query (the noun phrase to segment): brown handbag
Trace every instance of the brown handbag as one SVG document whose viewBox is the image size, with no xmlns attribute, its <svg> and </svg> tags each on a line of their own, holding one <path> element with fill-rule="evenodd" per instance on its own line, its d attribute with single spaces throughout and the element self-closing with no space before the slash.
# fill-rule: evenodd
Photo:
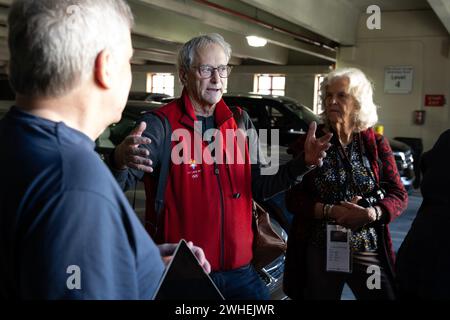
<svg viewBox="0 0 450 320">
<path fill-rule="evenodd" d="M 263 268 L 280 256 L 285 254 L 287 245 L 285 241 L 275 232 L 271 224 L 269 214 L 260 205 L 253 201 L 253 223 L 252 221 L 254 235 L 253 246 L 253 258 L 252 263 L 258 270 Z"/>
</svg>

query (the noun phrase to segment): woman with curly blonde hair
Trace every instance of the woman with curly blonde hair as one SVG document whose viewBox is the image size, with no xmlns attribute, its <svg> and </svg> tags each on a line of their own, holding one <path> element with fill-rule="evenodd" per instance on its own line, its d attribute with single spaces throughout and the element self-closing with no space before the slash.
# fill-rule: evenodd
<svg viewBox="0 0 450 320">
<path fill-rule="evenodd" d="M 394 255 L 387 225 L 403 212 L 407 204 L 407 193 L 402 185 L 391 149 L 387 140 L 375 132 L 371 127 L 378 121 L 377 108 L 373 101 L 373 87 L 362 71 L 354 68 L 334 70 L 326 78 L 321 89 L 324 111 L 321 115 L 323 122 L 318 131 L 322 134 L 333 133 L 332 144 L 322 165 L 306 175 L 301 183 L 289 191 L 286 197 L 288 209 L 294 213 L 294 219 L 288 242 L 284 283 L 286 293 L 293 299 L 340 299 L 344 283 L 348 284 L 358 299 L 395 299 L 393 267 Z M 327 229 L 341 230 L 343 226 L 344 240 L 348 243 L 346 249 L 351 262 L 339 272 L 327 266 L 327 246 L 331 247 L 327 238 Z M 298 154 L 303 151 L 304 139 L 300 139 L 291 148 L 292 153 Z M 375 290 L 366 284 L 374 269 L 380 280 L 373 283 Z"/>
</svg>

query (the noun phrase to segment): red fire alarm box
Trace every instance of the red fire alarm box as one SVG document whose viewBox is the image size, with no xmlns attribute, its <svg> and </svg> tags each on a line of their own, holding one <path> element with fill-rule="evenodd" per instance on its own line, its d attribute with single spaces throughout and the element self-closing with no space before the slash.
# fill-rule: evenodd
<svg viewBox="0 0 450 320">
<path fill-rule="evenodd" d="M 425 111 L 423 110 L 415 110 L 414 113 L 414 124 L 419 125 L 423 125 L 425 121 Z"/>
</svg>

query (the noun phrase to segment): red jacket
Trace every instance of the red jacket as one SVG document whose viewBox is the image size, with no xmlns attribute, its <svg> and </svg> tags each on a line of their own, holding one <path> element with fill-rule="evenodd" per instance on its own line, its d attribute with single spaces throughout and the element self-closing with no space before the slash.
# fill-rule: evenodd
<svg viewBox="0 0 450 320">
<path fill-rule="evenodd" d="M 382 240 L 379 250 L 382 259 L 386 261 L 390 267 L 389 272 L 393 278 L 393 266 L 395 262 L 395 255 L 392 247 L 392 243 L 387 224 L 391 222 L 405 210 L 407 205 L 407 193 L 401 181 L 390 145 L 384 137 L 375 133 L 371 128 L 360 133 L 362 140 L 377 182 L 382 182 L 382 186 L 386 192 L 385 198 L 377 203 L 387 215 L 384 223 L 376 226 L 377 232 Z M 306 238 L 309 222 L 313 219 L 314 205 L 318 200 L 318 196 L 314 191 L 314 170 L 304 177 L 303 182 L 295 187 L 286 194 L 286 203 L 288 210 L 294 213 L 294 219 L 288 241 L 288 247 L 285 266 L 284 285 L 285 292 L 292 298 L 301 300 L 306 271 L 305 267 L 307 262 L 305 258 Z M 290 149 L 295 154 L 303 150 L 304 139 L 298 140 Z M 319 126 L 318 135 L 321 130 L 324 126 Z"/>
<path fill-rule="evenodd" d="M 174 243 L 183 238 L 202 248 L 214 271 L 235 269 L 250 263 L 252 258 L 252 243 L 253 239 L 251 210 L 252 206 L 251 171 L 247 145 L 242 159 L 246 160 L 244 164 L 217 164 L 207 164 L 204 157 L 202 163 L 194 162 L 194 143 L 185 140 L 195 140 L 202 141 L 201 134 L 194 132 L 194 123 L 197 119 L 190 99 L 184 91 L 182 97 L 157 110 L 158 115 L 167 119 L 173 132 L 178 129 L 184 129 L 189 137 L 171 142 L 171 149 L 181 144 L 185 147 L 183 154 L 186 163 L 175 164 L 170 160 L 170 166 L 164 199 L 164 206 L 157 222 L 154 210 L 154 199 L 156 180 L 150 175 L 146 175 L 144 179 L 147 199 L 146 216 L 159 226 L 157 230 L 149 230 L 156 241 L 160 243 L 165 242 Z M 236 130 L 237 126 L 232 113 L 223 100 L 216 104 L 215 115 L 216 128 L 226 137 L 226 129 Z M 201 143 L 200 151 L 204 154 L 210 155 L 210 151 L 205 142 Z M 234 152 L 234 163 L 236 162 L 239 153 L 235 143 Z M 224 138 L 223 149 L 223 156 L 227 156 L 226 149 L 227 142 Z"/>
</svg>

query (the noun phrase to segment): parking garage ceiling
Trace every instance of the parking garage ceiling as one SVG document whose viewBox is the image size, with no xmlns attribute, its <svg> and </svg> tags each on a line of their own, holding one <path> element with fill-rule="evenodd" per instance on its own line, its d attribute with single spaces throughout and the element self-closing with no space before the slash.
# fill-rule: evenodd
<svg viewBox="0 0 450 320">
<path fill-rule="evenodd" d="M 219 32 L 232 45 L 233 53 L 231 64 L 240 65 L 268 64 L 273 65 L 330 65 L 335 62 L 338 46 L 351 46 L 355 44 L 358 21 L 369 5 L 376 4 L 384 11 L 415 10 L 435 10 L 442 23 L 450 30 L 450 0 L 444 0 L 276 0 L 128 0 L 137 20 L 133 32 L 133 44 L 135 51 L 133 63 L 138 65 L 153 64 L 174 64 L 176 53 L 181 44 L 193 37 L 204 33 Z M 6 42 L 6 20 L 11 0 L 0 0 L 0 68 L 5 66 L 8 59 L 8 52 Z M 249 47 L 245 39 L 249 35 L 255 35 L 268 39 L 268 44 L 263 48 Z"/>
</svg>

